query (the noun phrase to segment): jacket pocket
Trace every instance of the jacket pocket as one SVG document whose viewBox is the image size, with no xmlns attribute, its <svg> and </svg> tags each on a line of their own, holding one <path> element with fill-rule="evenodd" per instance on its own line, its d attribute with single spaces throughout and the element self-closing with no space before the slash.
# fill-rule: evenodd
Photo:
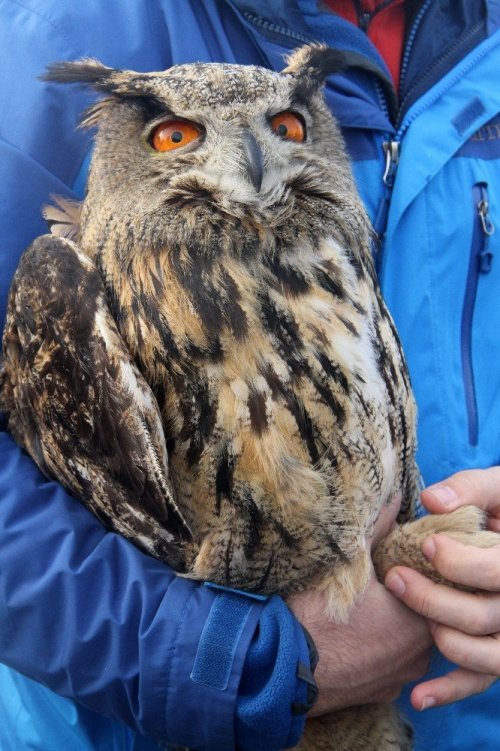
<svg viewBox="0 0 500 751">
<path fill-rule="evenodd" d="M 461 351 L 462 373 L 468 423 L 468 432 L 469 442 L 473 447 L 478 444 L 479 431 L 478 414 L 474 376 L 472 352 L 472 327 L 478 286 L 481 275 L 488 274 L 491 270 L 493 259 L 493 254 L 490 248 L 489 239 L 495 230 L 489 214 L 488 185 L 484 182 L 477 182 L 472 189 L 472 200 L 474 216 L 473 229 L 461 322 Z"/>
</svg>

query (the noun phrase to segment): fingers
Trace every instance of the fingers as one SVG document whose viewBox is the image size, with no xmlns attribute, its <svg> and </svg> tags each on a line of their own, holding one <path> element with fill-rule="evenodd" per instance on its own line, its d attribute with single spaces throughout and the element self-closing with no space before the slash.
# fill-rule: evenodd
<svg viewBox="0 0 500 751">
<path fill-rule="evenodd" d="M 396 567 L 387 574 L 385 585 L 407 606 L 429 619 L 433 639 L 440 652 L 448 659 L 458 665 L 459 669 L 439 678 L 419 684 L 412 692 L 411 701 L 415 709 L 420 710 L 452 702 L 480 692 L 489 687 L 500 674 L 500 594 L 463 592 L 431 581 L 413 570 L 403 567 Z"/>
<path fill-rule="evenodd" d="M 431 513 L 445 513 L 464 505 L 474 505 L 486 511 L 491 515 L 500 520 L 500 467 L 494 467 L 483 470 L 468 470 L 457 473 L 437 484 L 428 487 L 421 494 L 422 502 Z M 500 525 L 496 528 L 500 529 Z"/>
<path fill-rule="evenodd" d="M 465 545 L 443 534 L 429 536 L 422 545 L 422 551 L 431 562 L 435 569 L 446 579 L 454 583 L 492 592 L 500 592 L 500 546 L 481 548 L 470 545 Z"/>
<path fill-rule="evenodd" d="M 403 567 L 396 567 L 387 574 L 385 582 L 386 587 L 407 606 L 419 614 L 433 621 L 472 635 L 484 635 L 500 631 L 500 594 L 465 592 L 435 583 L 413 570 Z"/>
<path fill-rule="evenodd" d="M 436 624 L 432 629 L 433 637 L 438 648 L 443 655 L 451 661 L 470 671 L 491 675 L 500 676 L 500 633 L 496 633 L 485 636 L 473 636 L 448 627 Z"/>
<path fill-rule="evenodd" d="M 435 706 L 439 706 L 454 702 L 484 691 L 496 681 L 496 676 L 473 672 L 464 668 L 460 668 L 441 677 L 416 685 L 411 694 L 411 702 L 413 707 L 419 711 Z"/>
<path fill-rule="evenodd" d="M 500 674 L 500 547 L 482 548 L 464 545 L 442 534 L 435 534 L 426 539 L 422 545 L 422 551 L 444 578 L 457 584 L 470 587 L 482 592 L 466 592 L 436 584 L 413 570 L 403 567 L 395 567 L 387 575 L 385 584 L 391 592 L 414 611 L 428 618 L 435 643 L 443 655 L 461 667 L 447 675 L 417 685 L 412 692 L 411 701 L 415 709 L 420 710 L 449 703 L 483 691 L 491 685 Z M 445 513 L 465 505 L 473 505 L 487 512 L 489 519 L 488 525 L 491 530 L 500 532 L 500 466 L 484 470 L 471 470 L 460 472 L 437 484 L 428 487 L 422 493 L 422 502 L 432 513 Z"/>
<path fill-rule="evenodd" d="M 500 518 L 493 517 L 489 517 L 487 524 L 487 528 L 492 531 L 495 532 L 500 532 Z M 498 514 L 498 510 L 496 510 L 495 513 Z"/>
</svg>

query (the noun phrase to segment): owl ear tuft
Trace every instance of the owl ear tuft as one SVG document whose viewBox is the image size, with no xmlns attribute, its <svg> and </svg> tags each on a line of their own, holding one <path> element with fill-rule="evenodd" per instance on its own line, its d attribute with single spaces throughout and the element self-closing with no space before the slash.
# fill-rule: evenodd
<svg viewBox="0 0 500 751">
<path fill-rule="evenodd" d="M 130 104 L 141 102 L 148 103 L 150 110 L 155 104 L 158 110 L 158 106 L 154 94 L 148 94 L 145 84 L 148 74 L 142 74 L 134 71 L 111 68 L 104 65 L 94 58 L 84 58 L 77 61 L 56 62 L 48 66 L 41 80 L 60 83 L 72 83 L 92 87 L 95 91 L 109 95 L 92 105 L 83 113 L 81 127 L 87 128 L 98 125 L 101 117 L 106 111 L 118 101 Z"/>
<path fill-rule="evenodd" d="M 327 76 L 345 70 L 348 66 L 348 61 L 344 52 L 330 47 L 324 44 L 309 44 L 301 47 L 295 50 L 287 59 L 288 66 L 281 73 L 292 75 L 298 79 L 307 80 L 312 88 L 318 87 L 323 84 Z"/>
<path fill-rule="evenodd" d="M 297 97 L 305 99 L 314 94 L 324 83 L 328 76 L 337 73 L 341 73 L 350 69 L 356 69 L 376 77 L 380 82 L 385 91 L 391 113 L 397 113 L 398 104 L 392 81 L 390 77 L 386 75 L 379 65 L 362 54 L 349 50 L 340 50 L 332 48 L 324 44 L 309 44 L 296 49 L 287 59 L 288 66 L 281 72 L 293 77 L 296 81 L 294 92 Z"/>
<path fill-rule="evenodd" d="M 84 85 L 88 85 L 99 91 L 110 93 L 114 93 L 119 75 L 123 75 L 122 71 L 105 66 L 96 59 L 88 58 L 84 58 L 77 61 L 71 61 L 57 62 L 47 66 L 46 72 L 40 79 L 51 82 L 66 83 L 75 83 Z"/>
</svg>

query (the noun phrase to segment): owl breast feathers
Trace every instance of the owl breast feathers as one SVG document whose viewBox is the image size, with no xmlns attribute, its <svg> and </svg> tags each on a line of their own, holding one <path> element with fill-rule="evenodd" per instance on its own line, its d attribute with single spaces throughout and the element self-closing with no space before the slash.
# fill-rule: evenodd
<svg viewBox="0 0 500 751">
<path fill-rule="evenodd" d="M 257 67 L 219 64 L 184 64 L 156 74 L 110 69 L 93 60 L 53 65 L 46 76 L 52 81 L 88 84 L 106 95 L 85 113 L 84 125 L 98 127 L 87 193 L 76 224 L 66 224 L 64 210 L 48 209 L 54 234 L 39 238 L 25 254 L 13 284 L 4 343 L 3 401 L 10 414 L 10 429 L 47 473 L 54 475 L 110 525 L 187 575 L 256 591 L 289 593 L 315 581 L 335 592 L 330 609 L 342 619 L 370 574 L 366 539 L 383 505 L 399 496 L 405 516 L 416 494 L 414 403 L 398 338 L 379 292 L 372 263 L 370 226 L 355 187 L 339 130 L 322 97 L 323 78 L 342 69 L 342 53 L 310 45 L 294 53 L 281 74 Z"/>
</svg>

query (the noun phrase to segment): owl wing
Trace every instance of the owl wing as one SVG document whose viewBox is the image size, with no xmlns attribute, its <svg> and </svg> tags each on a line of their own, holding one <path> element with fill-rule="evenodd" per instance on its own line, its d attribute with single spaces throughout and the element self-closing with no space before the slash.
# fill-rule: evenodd
<svg viewBox="0 0 500 751">
<path fill-rule="evenodd" d="M 189 528 L 175 501 L 168 478 L 168 460 L 160 413 L 152 391 L 135 365 L 119 334 L 107 303 L 103 282 L 93 262 L 70 240 L 47 234 L 35 240 L 23 256 L 12 285 L 4 341 L 4 357 L 0 379 L 0 404 L 9 414 L 9 430 L 34 459 L 44 473 L 59 480 L 67 490 L 79 498 L 107 525 L 125 536 L 147 552 L 181 571 L 185 569 L 185 560 L 191 537 Z"/>
</svg>

